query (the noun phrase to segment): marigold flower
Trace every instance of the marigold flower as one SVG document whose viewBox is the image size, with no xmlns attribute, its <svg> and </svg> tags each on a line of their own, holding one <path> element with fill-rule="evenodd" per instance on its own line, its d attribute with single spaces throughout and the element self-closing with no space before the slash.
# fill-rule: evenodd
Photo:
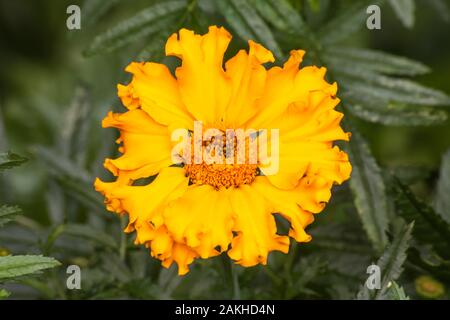
<svg viewBox="0 0 450 320">
<path fill-rule="evenodd" d="M 332 144 L 337 140 L 349 141 L 349 133 L 345 133 L 339 125 L 343 115 L 335 109 L 339 102 L 336 83 L 331 84 L 324 80 L 326 69 L 313 66 L 299 68 L 305 51 L 294 49 L 282 67 L 274 66 L 267 70 L 263 64 L 276 60 L 271 52 L 259 44 L 249 40 L 249 51 L 241 50 L 223 65 L 223 57 L 232 36 L 223 28 L 211 26 L 205 36 L 183 29 L 169 37 L 165 47 L 166 55 L 178 57 L 182 62 L 173 75 L 165 65 L 151 62 L 129 64 L 126 70 L 134 76 L 128 85 L 118 85 L 118 94 L 128 111 L 118 114 L 110 112 L 103 121 L 103 126 L 120 129 L 119 150 L 122 154 L 118 159 L 106 159 L 104 165 L 117 179 L 113 182 L 95 181 L 95 189 L 104 195 L 107 209 L 120 214 L 128 214 L 129 223 L 124 232 L 136 231 L 136 244 L 143 244 L 149 249 L 152 256 L 162 261 L 164 268 L 176 262 L 180 276 L 189 271 L 188 266 L 197 258 L 209 258 L 224 252 L 238 264 L 247 267 L 266 263 L 269 252 L 276 250 L 287 253 L 289 249 L 290 237 L 300 243 L 312 240 L 304 229 L 314 220 L 314 214 L 321 212 L 330 198 L 333 184 L 340 184 L 349 178 L 351 169 L 347 154 Z M 172 133 L 179 128 L 187 129 L 193 146 L 195 142 L 195 121 L 201 121 L 204 129 L 213 128 L 224 133 L 229 129 L 255 129 L 258 135 L 262 129 L 279 129 L 279 149 L 270 156 L 276 156 L 279 162 L 278 171 L 273 174 L 261 159 L 256 163 L 227 163 L 228 159 L 240 153 L 248 161 L 252 152 L 232 145 L 230 154 L 219 147 L 212 152 L 218 161 L 211 163 L 199 162 L 183 152 L 179 153 L 181 161 L 174 166 Z M 278 213 L 290 223 L 289 235 L 278 234 L 273 213 Z M 134 185 L 135 180 L 156 176 L 148 185 Z M 200 140 L 200 147 L 213 147 L 212 141 Z M 223 136 L 227 143 L 236 141 L 234 136 Z"/>
</svg>

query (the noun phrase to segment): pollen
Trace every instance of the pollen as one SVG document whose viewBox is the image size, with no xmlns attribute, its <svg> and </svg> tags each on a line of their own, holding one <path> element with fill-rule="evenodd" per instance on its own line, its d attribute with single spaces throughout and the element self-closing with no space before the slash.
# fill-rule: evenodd
<svg viewBox="0 0 450 320">
<path fill-rule="evenodd" d="M 229 163 L 230 156 L 235 162 L 238 157 L 239 151 L 241 147 L 237 141 L 236 137 L 227 138 L 223 135 L 222 143 L 218 149 L 213 147 L 217 145 L 218 139 L 213 139 L 209 142 L 202 141 L 202 147 L 205 148 L 209 155 L 215 159 L 216 163 L 194 163 L 195 156 L 193 154 L 191 164 L 185 164 L 184 168 L 186 176 L 190 178 L 190 183 L 198 185 L 208 184 L 217 189 L 233 187 L 237 187 L 243 184 L 251 184 L 259 173 L 258 164 L 253 164 L 249 162 L 252 152 L 249 147 L 248 138 L 244 139 L 245 143 L 243 150 L 243 155 L 245 159 L 244 163 Z M 227 153 L 227 148 L 231 145 L 231 149 Z"/>
<path fill-rule="evenodd" d="M 189 178 L 191 183 L 199 185 L 208 184 L 218 189 L 222 187 L 228 188 L 233 186 L 236 187 L 243 184 L 251 184 L 258 174 L 257 165 L 249 164 L 207 164 L 203 163 L 201 164 L 189 164 L 184 166 L 186 174 Z"/>
</svg>

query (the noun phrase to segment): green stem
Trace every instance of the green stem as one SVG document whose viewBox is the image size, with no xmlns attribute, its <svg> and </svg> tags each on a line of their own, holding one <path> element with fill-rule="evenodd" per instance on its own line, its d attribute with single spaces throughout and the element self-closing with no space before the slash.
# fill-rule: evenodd
<svg viewBox="0 0 450 320">
<path fill-rule="evenodd" d="M 127 250 L 127 236 L 125 232 L 122 231 L 124 230 L 127 224 L 127 223 L 125 215 L 123 215 L 120 217 L 121 227 L 121 234 L 119 252 L 120 260 L 125 261 Z"/>
<path fill-rule="evenodd" d="M 231 286 L 232 292 L 232 299 L 234 300 L 238 300 L 241 298 L 240 289 L 237 271 L 234 265 L 227 255 L 223 254 L 221 256 L 222 267 L 224 278 L 225 283 L 229 285 L 230 288 Z"/>
<path fill-rule="evenodd" d="M 233 298 L 233 300 L 240 300 L 241 298 L 239 282 L 236 268 L 233 263 L 230 263 L 231 272 L 232 278 Z"/>
</svg>

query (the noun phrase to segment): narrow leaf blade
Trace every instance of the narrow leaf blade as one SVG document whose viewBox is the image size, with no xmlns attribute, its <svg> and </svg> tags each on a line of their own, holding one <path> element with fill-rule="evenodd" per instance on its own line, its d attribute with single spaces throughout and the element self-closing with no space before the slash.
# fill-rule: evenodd
<svg viewBox="0 0 450 320">
<path fill-rule="evenodd" d="M 9 152 L 5 153 L 0 153 L 0 172 L 4 170 L 13 168 L 21 165 L 27 161 L 27 159 L 23 157 L 13 153 Z"/>
<path fill-rule="evenodd" d="M 437 213 L 441 215 L 446 222 L 450 224 L 450 149 L 443 155 L 439 178 L 436 189 L 436 193 L 434 201 L 434 207 Z"/>
<path fill-rule="evenodd" d="M 273 51 L 276 56 L 280 57 L 282 56 L 282 52 L 271 31 L 264 21 L 247 1 L 248 0 L 225 0 L 216 2 L 217 5 L 226 20 L 241 38 L 246 41 L 252 39 L 261 42 L 262 45 L 266 46 Z"/>
<path fill-rule="evenodd" d="M 403 270 L 402 266 L 407 256 L 407 251 L 409 247 L 409 242 L 411 238 L 414 223 L 404 226 L 395 236 L 391 244 L 390 243 L 376 264 L 380 269 L 382 277 L 381 280 L 380 289 L 369 289 L 365 284 L 360 290 L 357 295 L 357 300 L 368 300 L 375 299 L 373 300 L 385 299 L 385 295 L 388 289 L 392 284 L 393 281 L 398 279 Z"/>
<path fill-rule="evenodd" d="M 0 257 L 0 281 L 10 280 L 18 277 L 35 273 L 42 270 L 55 267 L 61 264 L 56 260 L 54 258 L 37 255 L 18 255 L 16 256 L 10 256 Z"/>
<path fill-rule="evenodd" d="M 16 206 L 11 206 L 4 205 L 0 206 L 0 227 L 13 220 L 17 215 L 22 213 L 22 212 L 20 208 Z"/>
<path fill-rule="evenodd" d="M 364 228 L 376 251 L 382 251 L 387 243 L 387 239 L 386 232 L 388 223 L 387 210 L 387 200 L 385 190 L 385 185 L 378 165 L 373 157 L 367 144 L 361 135 L 352 128 L 352 137 L 349 146 L 347 148 L 352 166 L 352 176 L 350 180 L 350 187 L 352 191 L 356 208 Z"/>
</svg>

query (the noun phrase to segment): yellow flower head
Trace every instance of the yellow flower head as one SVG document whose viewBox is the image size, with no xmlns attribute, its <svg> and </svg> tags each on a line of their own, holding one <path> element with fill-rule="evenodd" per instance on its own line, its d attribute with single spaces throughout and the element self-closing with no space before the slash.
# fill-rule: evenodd
<svg viewBox="0 0 450 320">
<path fill-rule="evenodd" d="M 103 126 L 120 129 L 119 150 L 122 154 L 118 159 L 106 159 L 104 165 L 117 179 L 113 182 L 95 181 L 95 188 L 104 195 L 107 209 L 120 214 L 128 214 L 129 223 L 124 232 L 136 231 L 136 244 L 143 244 L 166 268 L 176 261 L 180 275 L 187 273 L 194 259 L 212 257 L 226 251 L 229 257 L 242 266 L 266 264 L 269 251 L 277 250 L 288 253 L 290 237 L 299 242 L 308 242 L 312 238 L 304 230 L 330 199 L 333 184 L 340 184 L 350 177 L 351 167 L 347 155 L 332 144 L 336 140 L 348 140 L 350 136 L 339 127 L 343 114 L 334 110 L 338 103 L 336 83 L 330 84 L 324 79 L 326 69 L 313 66 L 299 68 L 305 51 L 293 50 L 282 67 L 274 66 L 267 70 L 262 64 L 275 61 L 271 52 L 253 41 L 249 41 L 249 51 L 241 50 L 223 65 L 223 57 L 232 36 L 223 28 L 212 26 L 205 35 L 199 35 L 189 30 L 183 29 L 169 37 L 165 47 L 166 55 L 178 57 L 182 62 L 173 75 L 165 65 L 156 63 L 132 63 L 125 69 L 134 76 L 128 85 L 118 85 L 118 94 L 128 111 L 119 114 L 109 113 L 103 121 Z M 278 234 L 273 213 L 278 213 L 290 223 L 289 235 Z M 146 185 L 136 185 L 135 180 L 155 176 L 154 180 Z"/>
</svg>

